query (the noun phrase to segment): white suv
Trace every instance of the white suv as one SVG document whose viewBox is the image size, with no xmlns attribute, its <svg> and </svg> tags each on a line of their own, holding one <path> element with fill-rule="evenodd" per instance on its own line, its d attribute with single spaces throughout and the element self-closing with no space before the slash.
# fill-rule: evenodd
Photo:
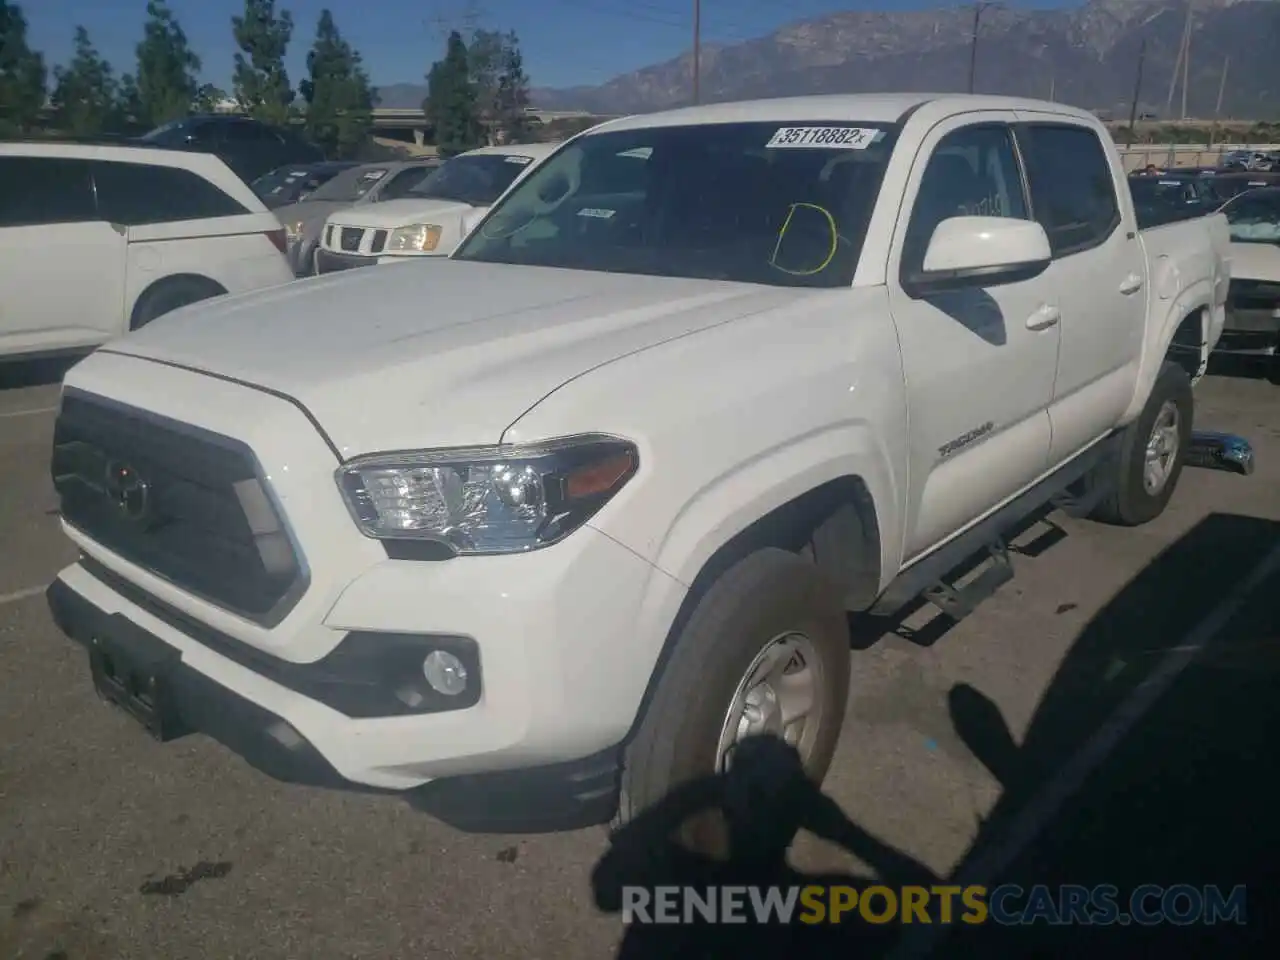
<svg viewBox="0 0 1280 960">
<path fill-rule="evenodd" d="M 159 149 L 45 142 L 0 144 L 0 356 L 28 356 L 95 347 L 180 306 L 225 293 L 247 292 L 284 283 L 294 278 L 284 255 L 285 235 L 280 223 L 251 191 L 222 161 L 211 155 Z"/>
<path fill-rule="evenodd" d="M 372 206 L 358 205 L 333 213 L 324 227 L 316 257 L 317 274 L 426 256 L 447 256 L 509 187 L 526 175 L 559 146 L 558 142 L 484 147 L 451 158 L 402 198 Z"/>
</svg>

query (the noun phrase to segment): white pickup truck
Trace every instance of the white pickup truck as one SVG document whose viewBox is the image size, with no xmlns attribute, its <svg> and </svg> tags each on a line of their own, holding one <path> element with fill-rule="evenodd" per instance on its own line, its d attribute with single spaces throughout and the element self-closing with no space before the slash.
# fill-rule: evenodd
<svg viewBox="0 0 1280 960">
<path fill-rule="evenodd" d="M 1010 527 L 1045 505 L 1132 526 L 1159 515 L 1175 489 L 1191 432 L 1194 383 L 1222 329 L 1229 276 L 1227 225 L 1219 215 L 1138 232 L 1121 162 L 1106 131 L 1090 113 L 1029 99 L 905 94 L 800 98 L 716 105 L 609 121 L 571 140 L 505 194 L 453 255 L 388 271 L 355 271 L 189 307 L 97 351 L 66 376 L 51 462 L 65 531 L 82 553 L 49 588 L 50 605 L 63 631 L 90 648 L 96 687 L 163 738 L 202 728 L 276 776 L 399 790 L 461 782 L 558 802 L 586 817 L 631 816 L 682 780 L 722 765 L 742 735 L 773 730 L 795 743 L 815 777 L 824 775 L 841 729 L 851 668 L 848 612 L 890 613 L 923 595 L 958 619 L 1013 573 L 1003 544 Z M 960 563 L 987 554 L 988 572 L 962 588 L 950 577 Z"/>
</svg>

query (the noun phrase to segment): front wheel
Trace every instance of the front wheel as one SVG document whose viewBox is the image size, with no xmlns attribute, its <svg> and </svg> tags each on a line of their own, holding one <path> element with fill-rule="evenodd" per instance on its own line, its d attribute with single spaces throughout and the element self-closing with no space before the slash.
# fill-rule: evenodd
<svg viewBox="0 0 1280 960">
<path fill-rule="evenodd" d="M 811 778 L 821 782 L 830 764 L 844 718 L 849 681 L 850 639 L 846 615 L 839 596 L 811 562 L 781 549 L 765 549 L 747 556 L 723 574 L 703 595 L 678 636 L 639 729 L 626 750 L 618 819 L 623 823 L 657 802 L 682 782 L 722 771 L 731 760 L 733 746 L 747 736 L 772 733 L 795 746 Z"/>
<path fill-rule="evenodd" d="M 1108 468 L 1115 471 L 1110 479 L 1112 490 L 1093 514 L 1094 519 L 1117 525 L 1136 526 L 1153 520 L 1164 511 L 1177 485 L 1191 440 L 1194 405 L 1191 382 L 1186 370 L 1174 363 L 1166 362 L 1160 371 L 1146 405 L 1139 417 L 1123 431 L 1119 456 Z"/>
</svg>

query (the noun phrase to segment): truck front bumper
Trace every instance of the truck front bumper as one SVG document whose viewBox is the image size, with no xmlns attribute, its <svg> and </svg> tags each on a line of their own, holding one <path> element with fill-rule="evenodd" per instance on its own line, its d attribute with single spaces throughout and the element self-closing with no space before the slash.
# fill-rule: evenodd
<svg viewBox="0 0 1280 960">
<path fill-rule="evenodd" d="M 500 559 L 523 561 L 525 588 L 509 577 L 510 590 L 478 589 L 468 595 L 424 587 L 446 566 L 465 577 L 467 560 L 439 564 L 387 561 L 351 583 L 325 622 L 344 625 L 345 637 L 326 655 L 308 664 L 282 660 L 193 620 L 88 556 L 62 571 L 46 592 L 53 619 L 66 635 L 90 651 L 97 686 L 102 670 L 95 658 L 130 660 L 118 680 L 138 696 L 108 696 L 139 718 L 159 740 L 196 732 L 208 734 L 266 774 L 292 783 L 402 791 L 429 785 L 433 802 L 476 814 L 482 822 L 529 815 L 530 806 L 571 823 L 603 821 L 615 807 L 620 750 L 647 678 L 628 667 L 625 646 L 640 600 L 654 568 L 589 527 L 539 558 L 535 555 Z M 438 695 L 415 713 L 394 700 L 407 687 L 426 693 L 422 661 L 433 648 L 450 651 L 465 664 L 469 688 L 451 704 Z M 159 678 L 164 691 L 148 700 L 142 677 Z M 473 586 L 493 583 L 475 559 Z M 498 797 L 521 800 L 514 813 L 499 810 Z M 473 810 L 478 785 L 490 810 Z"/>
</svg>

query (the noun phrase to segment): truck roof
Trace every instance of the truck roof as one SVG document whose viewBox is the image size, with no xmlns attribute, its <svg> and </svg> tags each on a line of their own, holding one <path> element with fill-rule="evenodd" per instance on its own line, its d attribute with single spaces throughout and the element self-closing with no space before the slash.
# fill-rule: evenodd
<svg viewBox="0 0 1280 960">
<path fill-rule="evenodd" d="M 897 123 L 908 113 L 928 104 L 958 112 L 982 110 L 1038 110 L 1097 123 L 1097 118 L 1089 112 L 1058 103 L 1027 98 L 976 94 L 879 93 L 875 94 L 837 94 L 765 99 L 692 106 L 655 113 L 629 116 L 605 122 L 594 129 L 598 132 L 652 127 L 763 121 L 792 122 L 796 121 L 841 120 L 882 123 Z"/>
</svg>

